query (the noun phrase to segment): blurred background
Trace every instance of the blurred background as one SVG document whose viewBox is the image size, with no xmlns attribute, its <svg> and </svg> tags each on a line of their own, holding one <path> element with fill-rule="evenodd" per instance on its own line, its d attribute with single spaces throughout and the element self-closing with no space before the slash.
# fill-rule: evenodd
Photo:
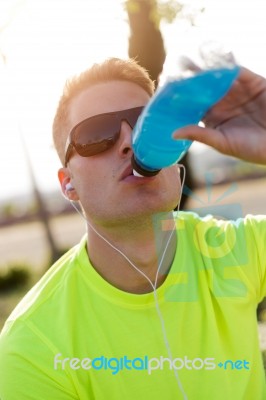
<svg viewBox="0 0 266 400">
<path fill-rule="evenodd" d="M 180 74 L 178 58 L 184 55 L 198 61 L 200 47 L 207 41 L 217 41 L 233 52 L 238 63 L 266 77 L 266 60 L 264 52 L 266 43 L 265 0 L 234 2 L 230 0 L 189 0 L 180 1 L 162 0 L 0 0 L 0 168 L 1 174 L 0 197 L 0 328 L 11 310 L 22 296 L 63 252 L 76 243 L 85 232 L 85 225 L 81 218 L 75 214 L 60 192 L 56 174 L 60 164 L 52 144 L 51 133 L 52 121 L 65 80 L 70 76 L 108 57 L 136 57 L 140 64 L 147 68 L 151 76 L 158 83 L 159 74 L 165 77 Z M 235 218 L 251 213 L 265 213 L 266 187 L 266 167 L 242 162 L 233 158 L 223 156 L 206 146 L 194 143 L 184 162 L 188 171 L 182 203 L 182 209 L 193 209 L 203 215 L 209 212 L 222 217 Z M 266 320 L 263 303 L 257 313 L 261 321 Z M 262 349 L 266 349 L 266 341 L 263 335 L 264 326 L 260 325 Z"/>
</svg>

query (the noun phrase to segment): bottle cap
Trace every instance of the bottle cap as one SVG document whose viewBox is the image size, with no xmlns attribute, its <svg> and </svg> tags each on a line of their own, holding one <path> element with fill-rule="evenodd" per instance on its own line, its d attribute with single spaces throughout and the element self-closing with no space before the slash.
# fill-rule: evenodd
<svg viewBox="0 0 266 400">
<path fill-rule="evenodd" d="M 133 175 L 138 176 L 142 176 L 149 177 L 157 175 L 160 171 L 160 169 L 158 170 L 148 170 L 139 165 L 134 156 L 134 154 L 133 154 L 131 159 L 131 163 L 133 168 Z"/>
</svg>

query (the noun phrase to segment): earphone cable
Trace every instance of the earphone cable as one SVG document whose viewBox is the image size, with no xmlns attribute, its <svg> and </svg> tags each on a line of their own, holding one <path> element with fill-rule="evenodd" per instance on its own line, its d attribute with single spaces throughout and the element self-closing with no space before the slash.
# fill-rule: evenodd
<svg viewBox="0 0 266 400">
<path fill-rule="evenodd" d="M 162 255 L 157 269 L 154 284 L 151 280 L 146 274 L 142 271 L 119 249 L 108 240 L 95 229 L 93 225 L 89 222 L 76 205 L 74 201 L 70 200 L 71 204 L 77 212 L 88 224 L 93 231 L 104 241 L 112 248 L 116 251 L 139 273 L 149 282 L 152 288 L 153 292 L 156 311 L 160 321 L 164 342 L 165 346 L 167 350 L 169 359 L 173 362 L 173 358 L 170 344 L 167 336 L 167 332 L 164 319 L 160 308 L 157 293 L 156 291 L 159 273 L 166 253 L 172 237 L 176 231 L 175 226 L 175 220 L 173 220 L 174 226 L 168 239 Z M 173 368 L 176 381 L 181 392 L 184 400 L 188 399 L 183 387 L 177 370 Z M 184 169 L 183 170 L 184 174 L 180 190 L 180 195 L 177 210 L 178 215 L 185 180 L 186 170 L 184 165 L 179 164 L 178 166 Z"/>
</svg>

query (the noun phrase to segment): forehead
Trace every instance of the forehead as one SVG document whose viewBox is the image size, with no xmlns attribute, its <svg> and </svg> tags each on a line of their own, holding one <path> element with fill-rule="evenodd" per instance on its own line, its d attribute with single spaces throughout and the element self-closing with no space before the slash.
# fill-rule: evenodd
<svg viewBox="0 0 266 400">
<path fill-rule="evenodd" d="M 137 84 L 125 81 L 111 81 L 97 84 L 85 89 L 72 99 L 69 106 L 69 116 L 70 128 L 72 128 L 81 121 L 89 117 L 99 114 L 110 112 L 123 110 L 140 106 L 146 105 L 150 98 L 147 92 Z"/>
</svg>

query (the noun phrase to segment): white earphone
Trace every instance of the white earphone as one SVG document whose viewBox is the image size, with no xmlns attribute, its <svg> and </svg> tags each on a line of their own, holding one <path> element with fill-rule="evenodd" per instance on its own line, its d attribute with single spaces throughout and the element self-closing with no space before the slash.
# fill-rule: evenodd
<svg viewBox="0 0 266 400">
<path fill-rule="evenodd" d="M 74 190 L 74 188 L 70 182 L 66 184 L 65 188 L 67 192 L 70 191 Z"/>
</svg>

